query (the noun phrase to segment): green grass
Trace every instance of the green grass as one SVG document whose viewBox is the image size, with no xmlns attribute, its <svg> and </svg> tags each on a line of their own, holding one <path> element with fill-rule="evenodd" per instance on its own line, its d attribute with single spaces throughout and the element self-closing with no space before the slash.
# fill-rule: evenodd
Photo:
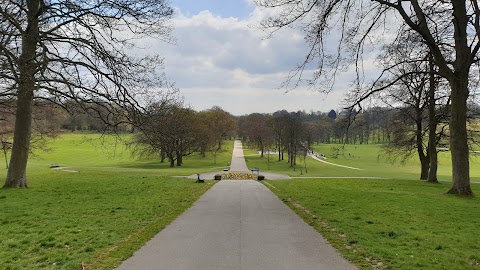
<svg viewBox="0 0 480 270">
<path fill-rule="evenodd" d="M 414 155 L 403 164 L 397 163 L 392 163 L 386 156 L 382 154 L 381 145 L 345 145 L 345 149 L 343 153 L 336 158 L 331 158 L 326 161 L 334 163 L 361 168 L 370 174 L 373 172 L 382 177 L 401 179 L 419 179 L 420 173 L 420 163 L 417 155 Z M 438 158 L 439 160 L 438 179 L 445 181 L 451 181 L 451 157 L 450 152 L 439 152 Z M 480 159 L 475 155 L 471 155 L 470 160 L 470 173 L 472 181 L 480 181 Z M 321 152 L 328 156 L 333 156 L 333 147 L 339 147 L 344 145 L 334 145 L 322 144 L 314 147 L 315 151 Z"/>
<path fill-rule="evenodd" d="M 376 177 L 393 179 L 418 180 L 420 175 L 420 165 L 418 157 L 414 156 L 403 164 L 397 163 L 391 163 L 386 157 L 381 155 L 381 146 L 373 144 L 365 145 L 345 145 L 345 151 L 336 158 L 332 158 L 333 154 L 333 147 L 338 147 L 343 145 L 333 144 L 313 145 L 315 151 L 325 154 L 328 162 L 362 169 L 363 170 L 355 170 L 329 165 L 315 160 L 307 156 L 307 167 L 308 173 L 305 173 L 303 157 L 298 157 L 296 169 L 291 167 L 286 161 L 278 161 L 278 155 L 270 155 L 270 165 L 268 165 L 267 155 L 263 158 L 259 157 L 258 152 L 251 149 L 245 151 L 248 167 L 257 167 L 264 171 L 271 171 L 297 177 Z M 450 152 L 439 152 L 439 165 L 438 178 L 442 181 L 451 181 L 451 173 Z M 471 155 L 470 166 L 471 182 L 480 182 L 480 158 Z"/>
<path fill-rule="evenodd" d="M 398 180 L 319 179 L 297 179 L 284 181 L 267 181 L 267 185 L 284 201 L 327 238 L 344 256 L 364 269 L 450 269 L 480 269 L 480 235 L 478 231 L 480 224 L 480 198 L 464 198 L 442 194 L 449 188 L 449 183 L 429 184 L 418 181 Z M 474 192 L 480 194 L 480 185 L 473 185 Z"/>
<path fill-rule="evenodd" d="M 115 137 L 106 137 L 101 144 L 96 134 L 67 134 L 50 143 L 52 151 L 46 153 L 40 152 L 30 160 L 28 168 L 29 189 L 0 189 L 0 269 L 81 269 L 83 265 L 91 269 L 110 269 L 130 256 L 148 240 L 194 203 L 215 182 L 206 180 L 206 184 L 197 184 L 192 180 L 173 177 L 175 175 L 188 175 L 198 172 L 210 171 L 218 165 L 213 164 L 213 157 L 202 158 L 195 156 L 186 158 L 184 167 L 172 168 L 155 160 L 138 160 L 131 157 L 129 151 L 116 142 Z M 218 158 L 217 164 L 226 164 L 231 158 L 232 142 L 226 142 L 224 151 Z M 51 162 L 79 172 L 75 173 L 49 169 Z M 1 169 L 0 174 L 4 180 L 6 169 Z"/>
<path fill-rule="evenodd" d="M 65 166 L 71 169 L 81 171 L 84 169 L 109 167 L 124 171 L 133 170 L 153 170 L 162 175 L 179 176 L 219 170 L 229 164 L 233 148 L 233 141 L 227 141 L 222 145 L 222 150 L 218 155 L 215 165 L 213 156 L 209 152 L 204 159 L 197 153 L 184 158 L 184 164 L 180 167 L 170 168 L 168 162 L 161 163 L 159 158 L 140 158 L 131 156 L 131 150 L 124 145 L 131 137 L 131 135 L 116 136 L 93 134 L 72 133 L 70 134 L 65 134 L 50 142 L 50 150 L 47 152 L 37 151 L 33 157 L 29 160 L 29 168 L 32 170 L 44 169 L 55 163 L 61 166 Z"/>
<path fill-rule="evenodd" d="M 173 176 L 220 170 L 230 162 L 233 143 L 227 142 L 215 165 L 211 154 L 204 158 L 197 156 L 186 157 L 184 167 L 171 168 L 155 159 L 137 159 L 131 157 L 130 150 L 114 137 L 108 136 L 99 141 L 97 134 L 74 134 L 64 135 L 50 143 L 52 151 L 36 153 L 29 163 L 28 178 L 30 189 L 0 189 L 0 269 L 81 269 L 82 264 L 90 269 L 110 269 L 128 257 L 187 208 L 214 183 L 210 180 L 204 185 Z M 431 185 L 418 181 L 418 163 L 411 159 L 405 166 L 392 165 L 378 157 L 378 145 L 365 146 L 347 146 L 346 154 L 336 159 L 327 159 L 331 162 L 366 169 L 362 172 L 332 166 L 308 159 L 309 172 L 300 176 L 374 176 L 411 180 L 299 179 L 284 181 L 266 181 L 273 191 L 319 231 L 347 258 L 366 269 L 480 269 L 480 236 L 477 232 L 480 225 L 480 200 L 476 198 L 467 199 L 442 194 L 449 188 L 449 183 Z M 249 167 L 259 167 L 262 171 L 267 169 L 267 158 L 260 159 L 254 150 L 245 150 Z M 293 171 L 285 161 L 279 162 L 271 155 L 271 171 L 299 176 L 299 170 Z M 440 179 L 449 178 L 448 153 L 442 153 Z M 471 163 L 473 179 L 479 179 L 480 167 L 474 158 Z M 79 172 L 75 173 L 49 169 L 52 162 Z M 331 146 L 316 149 L 328 156 Z M 480 185 L 473 184 L 473 191 L 480 195 Z M 7 170 L 1 169 L 0 174 L 4 179 Z"/>
</svg>

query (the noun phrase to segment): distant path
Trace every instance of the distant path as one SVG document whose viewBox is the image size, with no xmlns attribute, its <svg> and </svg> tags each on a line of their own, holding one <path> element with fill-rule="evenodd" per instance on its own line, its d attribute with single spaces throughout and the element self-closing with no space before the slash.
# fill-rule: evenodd
<svg viewBox="0 0 480 270">
<path fill-rule="evenodd" d="M 352 167 L 336 164 L 328 162 L 315 156 L 311 155 L 308 155 L 311 157 L 316 160 L 324 163 L 330 165 L 334 166 L 341 167 L 354 170 L 364 170 L 364 169 Z"/>
<path fill-rule="evenodd" d="M 230 171 L 235 172 L 251 172 L 248 168 L 244 157 L 242 143 L 240 140 L 235 140 L 234 143 L 234 149 L 232 154 L 232 158 L 230 166 Z"/>
<path fill-rule="evenodd" d="M 341 257 L 312 227 L 308 225 L 266 187 L 257 181 L 247 180 L 237 180 L 233 181 L 220 181 L 205 193 L 193 206 L 157 235 L 116 270 L 130 270 L 134 269 L 151 270 L 161 269 L 232 270 L 337 270 L 353 270 L 358 269 Z"/>
<path fill-rule="evenodd" d="M 249 173 L 252 171 L 248 167 L 245 160 L 245 155 L 244 157 L 242 142 L 239 140 L 234 140 L 234 148 L 232 153 L 232 157 L 229 170 L 231 172 L 242 172 Z M 291 179 L 288 175 L 266 172 L 260 172 L 261 175 L 265 176 L 266 179 L 271 180 L 282 180 Z M 222 174 L 226 172 L 218 171 L 216 172 L 202 173 L 200 178 L 209 179 L 213 179 L 216 174 Z M 187 177 L 191 179 L 196 179 L 197 175 L 195 174 Z"/>
</svg>

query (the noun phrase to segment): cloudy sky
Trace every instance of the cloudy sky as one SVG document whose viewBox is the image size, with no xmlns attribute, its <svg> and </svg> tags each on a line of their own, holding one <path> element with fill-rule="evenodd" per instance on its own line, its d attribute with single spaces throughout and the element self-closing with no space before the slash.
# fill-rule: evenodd
<svg viewBox="0 0 480 270">
<path fill-rule="evenodd" d="M 296 89 L 287 93 L 280 87 L 290 71 L 303 59 L 306 49 L 302 35 L 290 29 L 276 33 L 272 39 L 266 39 L 266 33 L 256 26 L 263 15 L 254 5 L 251 0 L 172 0 L 171 3 L 177 11 L 173 21 L 175 44 L 149 44 L 159 49 L 161 54 L 165 57 L 165 71 L 169 80 L 174 81 L 187 103 L 197 110 L 203 110 L 217 105 L 235 115 L 240 115 L 256 112 L 268 113 L 283 109 L 291 111 L 300 110 L 327 111 L 340 108 L 344 90 L 350 82 L 346 79 L 337 80 L 336 90 L 327 95 L 305 89 Z"/>
</svg>

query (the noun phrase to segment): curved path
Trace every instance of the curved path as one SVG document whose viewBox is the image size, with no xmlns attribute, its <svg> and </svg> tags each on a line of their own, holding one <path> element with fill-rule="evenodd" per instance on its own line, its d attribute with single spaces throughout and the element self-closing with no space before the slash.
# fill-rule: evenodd
<svg viewBox="0 0 480 270">
<path fill-rule="evenodd" d="M 223 270 L 227 269 L 250 270 L 262 269 L 267 270 L 297 270 L 353 270 L 357 268 L 345 260 L 323 239 L 321 235 L 308 225 L 261 183 L 250 180 L 237 180 L 233 181 L 220 181 L 205 193 L 194 205 L 158 234 L 117 269 L 122 270 L 140 269 L 144 270 L 171 269 Z M 241 164 L 232 162 L 233 169 L 244 169 Z"/>
<path fill-rule="evenodd" d="M 345 168 L 355 170 L 364 170 L 364 169 L 352 167 L 347 166 L 343 165 L 336 164 L 334 163 L 328 162 L 313 155 L 308 155 L 311 157 L 316 160 L 324 163 L 329 165 Z"/>
</svg>

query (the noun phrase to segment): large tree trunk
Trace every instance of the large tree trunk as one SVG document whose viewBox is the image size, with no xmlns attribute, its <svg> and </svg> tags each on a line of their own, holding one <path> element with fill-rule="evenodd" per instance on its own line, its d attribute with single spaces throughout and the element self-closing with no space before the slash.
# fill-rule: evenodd
<svg viewBox="0 0 480 270">
<path fill-rule="evenodd" d="M 451 194 L 458 194 L 464 196 L 469 196 L 473 195 L 470 185 L 469 168 L 469 150 L 467 140 L 467 130 L 466 126 L 467 114 L 468 83 L 468 73 L 462 78 L 457 78 L 450 83 L 452 89 L 451 100 L 451 120 L 449 125 L 450 129 L 450 144 L 452 160 L 452 188 L 447 192 Z"/>
<path fill-rule="evenodd" d="M 4 187 L 9 188 L 27 187 L 26 171 L 30 145 L 32 117 L 32 108 L 35 85 L 35 79 L 36 65 L 35 58 L 38 35 L 39 35 L 38 22 L 39 11 L 41 7 L 40 2 L 37 0 L 27 1 L 28 13 L 28 21 L 27 26 L 22 38 L 22 51 L 19 61 L 19 80 L 18 85 L 15 126 L 11 159 Z"/>
<path fill-rule="evenodd" d="M 436 86 L 436 82 L 434 72 L 434 65 L 433 60 L 430 54 L 429 65 L 429 101 L 428 111 L 429 113 L 429 139 L 428 148 L 430 160 L 430 163 L 428 175 L 427 182 L 434 183 L 438 183 L 437 174 L 438 165 L 437 146 L 437 140 L 436 135 L 437 123 L 435 107 L 436 103 L 435 96 Z"/>
<path fill-rule="evenodd" d="M 452 187 L 447 193 L 469 196 L 473 195 L 470 185 L 469 168 L 469 152 L 467 138 L 466 120 L 468 91 L 469 73 L 472 62 L 472 58 L 470 48 L 468 42 L 467 27 L 469 19 L 466 10 L 466 1 L 458 0 L 452 1 L 455 29 L 454 34 L 456 59 L 454 63 L 454 72 L 449 79 L 451 90 L 451 120 L 449 124 L 450 130 L 450 144 L 452 159 Z"/>
</svg>

